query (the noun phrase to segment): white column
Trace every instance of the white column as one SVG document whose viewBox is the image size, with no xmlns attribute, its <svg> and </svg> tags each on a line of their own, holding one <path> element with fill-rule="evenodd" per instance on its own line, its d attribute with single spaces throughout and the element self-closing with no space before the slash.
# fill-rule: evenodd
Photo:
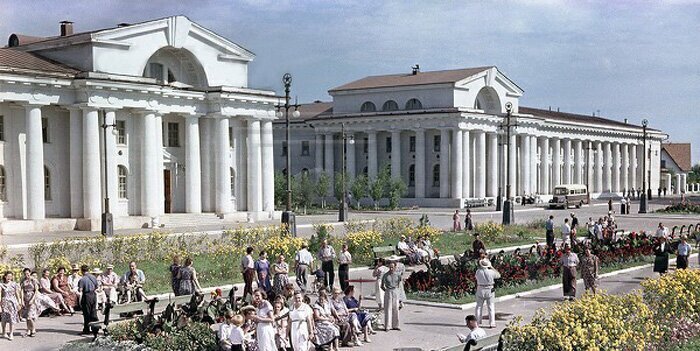
<svg viewBox="0 0 700 351">
<path fill-rule="evenodd" d="M 450 194 L 449 191 L 450 180 L 449 175 L 449 130 L 445 129 L 441 129 L 441 143 L 439 168 L 440 170 L 440 198 L 448 198 Z"/>
<path fill-rule="evenodd" d="M 228 117 L 218 115 L 213 121 L 215 126 L 215 143 L 214 141 L 215 149 L 215 186 L 214 190 L 215 196 L 215 211 L 219 214 L 226 214 L 231 212 L 231 205 L 230 160 L 229 133 L 229 121 Z M 249 161 L 253 157 L 251 152 L 249 155 Z M 254 193 L 252 194 L 257 194 L 259 190 Z M 251 147 L 250 151 L 253 151 Z M 258 183 L 260 178 L 258 177 Z"/>
<path fill-rule="evenodd" d="M 325 144 L 324 165 L 324 169 L 326 173 L 330 179 L 331 189 L 333 189 L 334 180 L 334 139 L 332 133 L 326 133 L 325 136 Z"/>
<path fill-rule="evenodd" d="M 451 198 L 461 198 L 463 191 L 463 176 L 462 169 L 464 160 L 463 151 L 463 131 L 460 129 L 455 129 L 452 134 L 451 173 Z"/>
<path fill-rule="evenodd" d="M 603 191 L 612 191 L 611 162 L 611 143 L 606 141 L 603 145 Z"/>
<path fill-rule="evenodd" d="M 549 156 L 549 138 L 543 136 L 540 140 L 540 147 L 541 151 L 540 156 L 540 194 L 551 194 L 550 183 L 550 173 L 549 169 L 550 165 Z"/>
<path fill-rule="evenodd" d="M 524 195 L 530 193 L 530 174 L 531 176 L 530 168 L 531 164 L 530 157 L 530 149 L 529 136 L 524 134 L 520 136 L 520 154 L 521 152 L 520 166 L 519 170 L 521 179 L 520 184 L 520 189 L 518 195 Z"/>
<path fill-rule="evenodd" d="M 111 211 L 113 212 L 118 201 L 118 176 L 116 160 L 117 153 L 116 148 L 116 137 L 112 132 L 114 127 L 109 127 L 106 131 L 106 140 L 103 140 L 103 144 L 106 152 L 102 153 L 102 157 L 107 157 L 107 167 L 102 171 L 106 173 L 108 181 L 107 183 L 108 187 L 107 191 L 109 195 L 109 199 Z M 104 114 L 105 119 L 104 122 L 107 125 L 114 125 L 116 122 L 116 110 L 105 109 Z M 101 158 L 101 164 L 105 164 L 105 160 Z M 99 128 L 99 132 L 102 132 L 102 128 Z M 103 192 L 101 196 L 105 196 Z M 100 178 L 101 180 L 105 178 Z"/>
<path fill-rule="evenodd" d="M 323 155 L 323 135 L 319 134 L 315 134 L 315 173 L 317 178 L 323 171 L 323 164 L 324 160 Z M 288 151 L 289 153 L 289 146 Z"/>
<path fill-rule="evenodd" d="M 667 192 L 667 194 L 673 194 L 672 187 L 671 188 L 672 182 L 672 176 L 670 173 L 666 173 L 664 176 L 665 181 L 665 185 Z"/>
<path fill-rule="evenodd" d="M 552 188 L 561 184 L 561 139 L 553 139 L 552 152 Z"/>
<path fill-rule="evenodd" d="M 681 188 L 682 192 L 687 192 L 687 174 L 683 173 L 681 176 L 681 182 L 682 186 Z"/>
<path fill-rule="evenodd" d="M 248 206 L 248 181 L 248 144 L 246 128 L 248 122 L 244 119 L 239 117 L 240 118 L 230 119 L 229 123 L 232 124 L 234 151 L 242 157 L 236 157 L 235 192 L 236 190 L 236 211 L 245 209 L 247 212 Z"/>
<path fill-rule="evenodd" d="M 41 106 L 35 105 L 25 105 L 25 112 L 26 134 L 26 186 L 27 206 L 26 219 L 45 219 L 44 157 L 43 152 L 42 123 L 42 115 Z M 97 176 L 99 182 L 99 156 L 98 154 L 97 165 Z M 99 143 L 94 144 L 96 152 L 99 152 Z M 99 187 L 98 185 L 97 200 L 99 206 Z M 95 134 L 97 137 L 97 125 L 95 125 Z"/>
<path fill-rule="evenodd" d="M 564 139 L 563 150 L 564 148 L 563 155 L 564 160 L 563 179 L 563 184 L 571 184 L 573 179 L 572 178 L 572 165 L 571 158 L 572 160 L 571 153 L 571 139 L 566 138 L 568 139 Z"/>
<path fill-rule="evenodd" d="M 495 133 L 489 133 L 487 137 L 488 150 L 487 155 L 488 167 L 487 172 L 487 187 L 486 196 L 493 197 L 498 196 L 498 181 L 499 177 L 498 170 L 498 135 Z"/>
<path fill-rule="evenodd" d="M 518 194 L 517 175 L 517 134 L 511 134 L 509 144 L 508 150 L 509 156 L 507 162 L 509 163 L 508 168 L 508 174 L 509 180 L 506 185 L 506 189 L 509 182 L 511 187 L 511 191 L 507 196 L 511 198 Z"/>
<path fill-rule="evenodd" d="M 680 173 L 676 173 L 675 178 L 676 178 L 675 187 L 675 194 L 680 194 L 682 189 L 681 188 L 681 184 L 682 182 Z"/>
<path fill-rule="evenodd" d="M 84 218 L 94 220 L 99 220 L 102 208 L 101 203 L 100 147 L 99 138 L 100 127 L 98 110 L 91 108 L 84 108 L 83 113 L 83 190 Z"/>
<path fill-rule="evenodd" d="M 467 198 L 472 197 L 473 192 L 471 191 L 472 187 L 472 178 L 471 173 L 472 169 L 471 164 L 472 159 L 471 152 L 471 145 L 470 130 L 462 130 L 462 198 Z"/>
<path fill-rule="evenodd" d="M 476 143 L 475 144 L 475 192 L 475 197 L 480 198 L 486 197 L 486 136 L 485 131 L 477 130 L 474 131 Z"/>
<path fill-rule="evenodd" d="M 530 193 L 534 194 L 538 192 L 538 186 L 537 177 L 538 173 L 537 164 L 537 138 L 533 135 L 529 136 L 530 148 Z"/>
<path fill-rule="evenodd" d="M 158 172 L 157 162 L 158 162 L 157 154 L 161 146 L 157 144 L 156 129 L 156 113 L 146 111 L 141 117 L 142 138 L 141 151 L 141 215 L 149 217 L 154 217 L 159 215 L 158 206 L 158 197 L 157 192 L 158 178 L 163 178 L 163 174 Z"/>
<path fill-rule="evenodd" d="M 622 156 L 621 164 L 622 162 L 621 175 L 621 181 L 620 190 L 624 192 L 623 195 L 624 197 L 629 189 L 629 153 L 628 144 L 621 144 L 622 151 Z"/>
<path fill-rule="evenodd" d="M 187 213 L 202 213 L 202 191 L 201 182 L 202 172 L 200 154 L 200 145 L 199 116 L 185 116 L 185 209 Z"/>
<path fill-rule="evenodd" d="M 595 154 L 595 191 L 601 194 L 604 190 L 603 173 L 604 173 L 603 150 L 603 146 L 602 142 L 598 141 L 595 144 L 596 153 Z"/>
<path fill-rule="evenodd" d="M 368 177 L 371 179 L 376 179 L 378 173 L 377 154 L 377 131 L 370 131 L 372 132 L 367 132 L 368 136 Z"/>
<path fill-rule="evenodd" d="M 69 168 L 70 185 L 71 218 L 82 218 L 84 214 L 83 209 L 83 188 L 82 137 L 82 110 L 76 107 L 69 108 L 70 116 L 70 122 L 69 131 L 70 135 L 69 154 L 69 158 L 70 170 Z"/>
<path fill-rule="evenodd" d="M 200 150 L 199 150 L 201 170 L 201 184 L 200 184 L 202 204 L 201 209 L 206 212 L 215 212 L 215 207 L 211 205 L 214 203 L 212 191 L 213 178 L 212 157 L 213 152 L 212 145 L 212 138 L 211 118 L 202 118 L 199 120 L 200 142 Z"/>
<path fill-rule="evenodd" d="M 346 133 L 347 137 L 346 148 L 346 171 L 348 179 L 354 179 L 356 174 L 356 149 L 355 147 L 356 143 L 356 139 L 354 133 Z M 354 140 L 351 144 L 350 140 Z"/>
<path fill-rule="evenodd" d="M 574 173 L 573 182 L 577 184 L 585 184 L 583 177 L 583 159 L 582 140 L 574 140 Z"/>
<path fill-rule="evenodd" d="M 395 130 L 391 132 L 391 147 L 392 145 L 391 153 L 391 178 L 401 178 L 401 134 L 400 130 Z"/>
<path fill-rule="evenodd" d="M 633 144 L 630 144 L 629 147 L 630 166 L 629 177 L 630 178 L 629 183 L 629 189 L 637 189 L 637 172 L 638 164 L 637 155 L 638 157 L 637 150 L 637 146 Z M 670 186 L 670 182 L 669 182 L 667 186 Z M 666 190 L 670 191 L 670 187 Z"/>
<path fill-rule="evenodd" d="M 425 152 L 426 148 L 425 137 L 425 130 L 421 129 L 415 131 L 416 141 L 415 166 L 415 198 L 424 198 L 426 189 L 425 182 L 425 171 L 426 167 L 425 162 Z"/>
<path fill-rule="evenodd" d="M 261 122 L 262 126 L 262 130 L 261 134 L 262 140 L 261 150 L 262 154 L 262 191 L 263 195 L 262 200 L 263 210 L 270 213 L 274 212 L 274 159 L 273 128 L 271 120 L 266 120 Z M 287 152 L 292 152 L 292 145 L 288 145 Z"/>
<path fill-rule="evenodd" d="M 164 174 L 164 152 L 163 123 L 161 114 L 156 114 L 155 117 L 156 142 L 157 146 L 156 153 L 156 160 L 157 184 L 156 188 L 151 191 L 156 191 L 157 201 L 158 214 L 164 214 L 165 209 Z"/>
<path fill-rule="evenodd" d="M 612 148 L 613 152 L 611 164 L 612 168 L 612 185 L 611 187 L 614 192 L 619 192 L 620 190 L 620 143 L 613 143 Z"/>
<path fill-rule="evenodd" d="M 261 154 L 261 145 L 260 120 L 249 119 L 248 122 L 247 136 L 248 144 L 248 158 L 247 162 L 248 174 L 247 185 L 248 203 L 247 210 L 250 212 L 260 212 L 263 210 L 262 203 L 262 194 L 261 189 L 262 185 Z"/>
</svg>

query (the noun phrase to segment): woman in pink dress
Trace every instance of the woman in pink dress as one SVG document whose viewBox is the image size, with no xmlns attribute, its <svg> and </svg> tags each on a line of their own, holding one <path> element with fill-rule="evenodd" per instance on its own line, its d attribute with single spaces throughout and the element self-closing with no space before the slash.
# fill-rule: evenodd
<svg viewBox="0 0 700 351">
<path fill-rule="evenodd" d="M 76 306 L 78 302 L 78 298 L 77 294 L 72 291 L 68 282 L 66 271 L 64 267 L 58 267 L 56 275 L 52 278 L 51 284 L 52 290 L 62 295 L 65 302 L 68 307 L 72 310 Z"/>
</svg>

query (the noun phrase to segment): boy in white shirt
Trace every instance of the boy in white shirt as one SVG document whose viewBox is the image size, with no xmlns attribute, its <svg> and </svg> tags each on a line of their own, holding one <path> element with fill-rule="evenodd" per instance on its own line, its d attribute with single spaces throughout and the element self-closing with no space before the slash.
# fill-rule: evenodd
<svg viewBox="0 0 700 351">
<path fill-rule="evenodd" d="M 219 339 L 218 343 L 221 350 L 229 351 L 231 348 L 230 336 L 232 331 L 234 327 L 231 320 L 235 317 L 232 311 L 227 311 L 225 315 L 225 320 L 221 324 L 219 328 Z"/>
<path fill-rule="evenodd" d="M 462 343 L 467 343 L 472 340 L 477 341 L 486 337 L 486 333 L 483 329 L 478 326 L 476 316 L 472 315 L 468 315 L 465 320 L 466 320 L 466 324 L 470 332 L 467 335 L 457 334 L 458 339 Z"/>
<path fill-rule="evenodd" d="M 243 346 L 246 337 L 244 332 L 241 327 L 244 322 L 244 317 L 241 315 L 235 315 L 232 319 L 232 328 L 229 336 L 230 348 L 231 351 L 245 351 Z"/>
</svg>

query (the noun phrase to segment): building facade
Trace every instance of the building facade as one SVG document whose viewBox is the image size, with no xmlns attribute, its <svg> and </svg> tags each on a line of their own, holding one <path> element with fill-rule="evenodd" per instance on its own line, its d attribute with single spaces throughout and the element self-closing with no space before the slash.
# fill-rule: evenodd
<svg viewBox="0 0 700 351">
<path fill-rule="evenodd" d="M 511 196 L 538 195 L 547 201 L 555 185 L 563 184 L 587 184 L 596 197 L 617 196 L 628 190 L 642 188 L 642 175 L 645 171 L 648 189 L 657 189 L 660 181 L 660 146 L 665 134 L 649 127 L 645 144 L 642 127 L 595 116 L 587 116 L 519 106 L 524 91 L 494 66 L 442 71 L 421 72 L 415 67 L 412 73 L 367 77 L 330 89 L 332 102 L 319 102 L 300 106 L 301 116 L 292 122 L 290 148 L 284 144 L 284 124 L 280 121 L 274 123 L 276 145 L 275 166 L 284 171 L 284 152 L 292 152 L 292 173 L 307 171 L 317 175 L 324 172 L 332 176 L 341 170 L 342 129 L 355 143 L 345 143 L 347 176 L 351 178 L 362 173 L 373 179 L 383 167 L 389 167 L 392 177 L 400 177 L 408 186 L 408 194 L 403 203 L 427 206 L 463 206 L 466 199 L 494 199 L 500 192 L 505 194 L 506 184 L 511 183 Z M 504 127 L 507 102 L 512 106 L 512 124 L 509 144 Z"/>
<path fill-rule="evenodd" d="M 251 52 L 182 16 L 177 16 L 135 24 L 121 24 L 113 28 L 83 33 L 73 33 L 73 23 L 62 21 L 59 36 L 42 38 L 12 34 L 7 47 L 0 50 L 0 228 L 4 231 L 31 231 L 64 228 L 97 229 L 104 206 L 103 198 L 108 195 L 117 228 L 148 225 L 168 213 L 215 213 L 222 217 L 244 220 L 269 218 L 274 215 L 272 124 L 276 99 L 274 92 L 248 88 L 248 64 L 255 57 Z"/>
<path fill-rule="evenodd" d="M 700 191 L 696 183 L 688 184 L 688 173 L 692 171 L 691 152 L 691 143 L 662 143 L 661 156 L 662 188 L 666 188 L 667 192 L 676 195 L 686 192 L 695 192 Z"/>
</svg>

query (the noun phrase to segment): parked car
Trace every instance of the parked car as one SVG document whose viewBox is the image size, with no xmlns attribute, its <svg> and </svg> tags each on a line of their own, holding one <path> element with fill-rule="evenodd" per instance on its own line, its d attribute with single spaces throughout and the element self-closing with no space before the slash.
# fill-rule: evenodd
<svg viewBox="0 0 700 351">
<path fill-rule="evenodd" d="M 586 185 L 578 184 L 565 184 L 554 187 L 553 197 L 549 202 L 549 208 L 562 208 L 566 209 L 572 206 L 579 208 L 583 205 L 589 203 L 589 194 Z"/>
</svg>

